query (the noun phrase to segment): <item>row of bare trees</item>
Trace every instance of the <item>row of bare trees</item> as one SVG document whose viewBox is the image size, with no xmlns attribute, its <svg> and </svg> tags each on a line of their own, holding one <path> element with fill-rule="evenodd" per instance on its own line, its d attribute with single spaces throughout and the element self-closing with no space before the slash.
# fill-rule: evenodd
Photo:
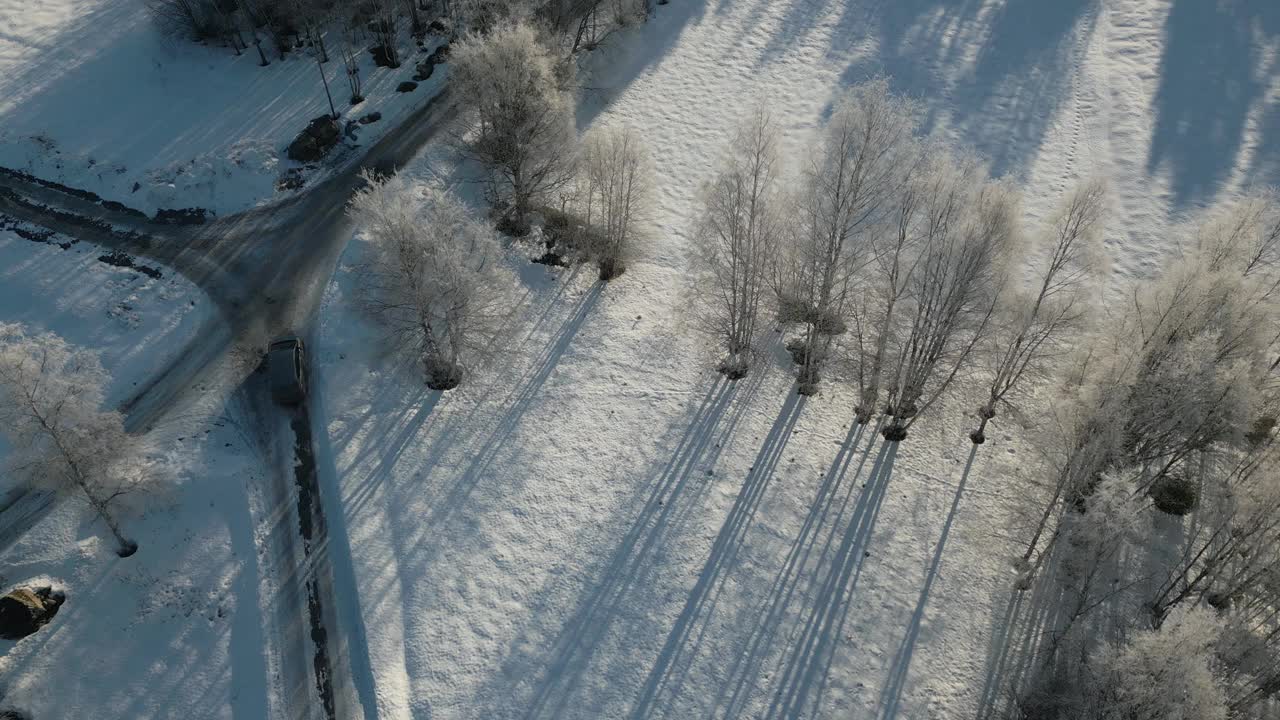
<svg viewBox="0 0 1280 720">
<path fill-rule="evenodd" d="M 942 398 L 958 377 L 979 372 L 990 387 L 972 440 L 982 443 L 986 424 L 1028 378 L 1039 373 L 1081 326 L 1088 305 L 1084 290 L 1094 280 L 1104 188 L 1089 182 L 1068 197 L 1058 217 L 1030 243 L 1019 228 L 1017 191 L 1007 183 L 991 179 L 978 159 L 939 141 L 917 137 L 919 110 L 916 104 L 891 92 L 883 79 L 852 87 L 838 102 L 817 144 L 810 148 L 794 182 L 781 166 L 774 120 L 762 109 L 737 131 L 717 173 L 703 190 L 701 219 L 695 231 L 698 265 L 711 290 L 703 294 L 703 323 L 726 351 L 719 369 L 731 378 L 744 377 L 760 348 L 763 311 L 773 308 L 777 322 L 796 328 L 787 345 L 797 365 L 798 391 L 812 395 L 824 374 L 842 369 L 858 389 L 854 415 L 859 424 L 883 414 L 885 437 L 900 441 L 920 416 Z M 1022 254 L 1034 253 L 1028 264 L 1036 286 L 1023 288 Z M 784 180 L 795 188 L 782 192 Z"/>
</svg>

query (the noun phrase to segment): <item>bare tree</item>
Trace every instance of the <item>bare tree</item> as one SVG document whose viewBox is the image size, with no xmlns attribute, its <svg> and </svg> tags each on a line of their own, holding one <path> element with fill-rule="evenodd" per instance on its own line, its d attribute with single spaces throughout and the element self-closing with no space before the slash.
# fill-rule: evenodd
<svg viewBox="0 0 1280 720">
<path fill-rule="evenodd" d="M 80 494 L 103 520 L 118 544 L 117 552 L 122 558 L 134 554 L 138 545 L 124 534 L 112 510 L 117 500 L 125 494 L 141 489 L 156 476 L 139 454 L 135 442 L 125 431 L 120 413 L 103 409 L 103 388 L 108 378 L 96 355 L 73 347 L 53 333 L 31 334 L 21 325 L 0 324 L 0 428 L 11 445 L 9 471 L 31 484 Z"/>
<path fill-rule="evenodd" d="M 282 21 L 289 25 L 293 33 L 298 34 L 299 28 L 305 36 L 307 44 L 311 46 L 316 54 L 320 63 L 328 63 L 329 55 L 324 39 L 324 28 L 332 19 L 335 8 L 333 0 L 287 0 L 278 10 Z"/>
<path fill-rule="evenodd" d="M 896 191 L 897 166 L 917 124 L 915 105 L 891 93 L 884 79 L 853 86 L 838 103 L 825 129 L 822 145 L 812 155 L 800 181 L 794 209 L 796 222 L 774 278 L 781 322 L 802 324 L 802 336 L 790 347 L 799 367 L 798 391 L 803 394 L 815 394 L 833 337 L 846 331 L 852 287 L 859 271 L 873 259 L 874 251 L 867 234 L 882 222 Z"/>
<path fill-rule="evenodd" d="M 369 186 L 355 195 L 350 210 L 374 243 L 373 258 L 362 271 L 364 305 L 390 332 L 398 346 L 412 350 L 422 362 L 428 387 L 439 390 L 453 389 L 462 381 L 465 369 L 484 360 L 507 312 L 507 291 L 513 279 L 501 263 L 501 251 L 491 226 L 472 217 L 465 206 L 446 189 L 429 185 L 412 186 L 400 177 L 380 180 L 365 176 Z"/>
<path fill-rule="evenodd" d="M 734 134 L 727 156 L 715 178 L 703 188 L 701 195 L 703 210 L 695 234 L 697 264 L 710 279 L 710 287 L 699 291 L 701 305 L 705 305 L 704 326 L 725 348 L 727 354 L 718 369 L 733 380 L 746 376 L 756 346 L 761 306 L 765 296 L 782 232 L 777 193 L 778 163 L 776 128 L 766 109 L 760 106 Z"/>
<path fill-rule="evenodd" d="M 544 12 L 551 30 L 566 41 L 570 55 L 583 50 L 591 50 L 600 46 L 614 33 L 642 22 L 650 13 L 645 0 L 554 0 L 545 6 Z"/>
<path fill-rule="evenodd" d="M 349 102 L 352 106 L 364 101 L 362 93 L 362 80 L 360 76 L 359 57 L 359 51 L 354 42 L 349 28 L 344 28 L 340 52 L 350 93 Z"/>
<path fill-rule="evenodd" d="M 371 0 L 367 7 L 371 12 L 371 16 L 366 20 L 373 31 L 376 52 L 381 55 L 381 63 L 392 68 L 398 68 L 401 64 L 398 52 L 397 39 L 397 31 L 395 21 L 395 8 L 391 0 Z"/>
<path fill-rule="evenodd" d="M 873 258 L 858 281 L 859 288 L 852 313 L 853 347 L 859 395 L 855 413 L 855 422 L 866 424 L 874 414 L 891 343 L 902 331 L 902 313 L 914 273 L 923 255 L 920 251 L 925 235 L 920 230 L 924 223 L 925 199 L 938 189 L 935 185 L 939 174 L 934 166 L 938 160 L 946 161 L 951 155 L 945 147 L 928 148 L 911 145 L 903 151 L 896 166 L 899 171 L 893 180 L 894 192 L 883 227 L 870 233 Z"/>
<path fill-rule="evenodd" d="M 507 222 L 515 235 L 527 232 L 529 213 L 537 199 L 572 180 L 576 134 L 572 116 L 572 97 L 561 87 L 554 55 L 529 25 L 504 21 L 483 36 L 473 32 L 460 41 L 451 52 L 452 78 L 467 109 L 470 121 L 465 138 L 468 152 L 490 170 L 495 202 L 508 208 Z"/>
<path fill-rule="evenodd" d="M 653 178 L 648 153 L 638 133 L 630 128 L 605 127 L 590 132 L 585 139 L 580 166 L 578 198 L 587 224 L 595 229 L 593 247 L 586 249 L 598 264 L 600 280 L 608 281 L 622 274 L 638 240 L 643 234 L 652 194 Z"/>
<path fill-rule="evenodd" d="M 910 278 L 908 319 L 890 351 L 891 359 L 885 379 L 888 422 L 882 433 L 886 439 L 896 442 L 906 438 L 910 426 L 947 391 L 956 377 L 972 358 L 973 350 L 990 329 L 992 315 L 1004 281 L 1008 259 L 1018 241 L 1016 196 L 1008 185 L 988 181 L 974 161 L 962 160 L 936 170 L 937 178 L 924 200 L 924 227 L 918 266 Z"/>
<path fill-rule="evenodd" d="M 986 425 L 996 414 L 997 406 L 1006 402 L 1026 379 L 1044 377 L 1050 363 L 1061 356 L 1067 342 L 1082 331 L 1088 314 L 1096 279 L 1102 266 L 1101 227 L 1106 191 L 1105 183 L 1094 180 L 1082 184 L 1071 193 L 1053 217 L 1048 230 L 1041 235 L 1040 257 L 1035 259 L 1037 285 L 1032 294 L 1013 288 L 1003 297 L 985 349 L 990 375 L 987 398 L 978 410 L 979 426 L 969 434 L 975 445 L 984 442 Z"/>
</svg>

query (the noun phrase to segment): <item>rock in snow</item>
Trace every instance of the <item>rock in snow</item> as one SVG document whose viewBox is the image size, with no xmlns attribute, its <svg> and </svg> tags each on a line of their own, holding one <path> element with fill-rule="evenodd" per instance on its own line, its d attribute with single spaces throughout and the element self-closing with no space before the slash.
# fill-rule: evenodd
<svg viewBox="0 0 1280 720">
<path fill-rule="evenodd" d="M 57 612 L 64 600 L 64 595 L 47 587 L 37 589 L 21 588 L 12 591 L 0 599 L 0 639 L 17 640 L 32 634 L 48 623 Z"/>
</svg>

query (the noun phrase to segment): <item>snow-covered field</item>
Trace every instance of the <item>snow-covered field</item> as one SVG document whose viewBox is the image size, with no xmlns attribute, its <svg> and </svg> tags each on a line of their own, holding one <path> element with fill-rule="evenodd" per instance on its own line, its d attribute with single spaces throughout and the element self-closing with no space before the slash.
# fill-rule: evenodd
<svg viewBox="0 0 1280 720">
<path fill-rule="evenodd" d="M 850 436 L 853 398 L 834 382 L 810 400 L 796 397 L 781 350 L 766 371 L 730 386 L 709 370 L 710 356 L 686 326 L 687 242 L 696 193 L 738 118 L 761 101 L 782 121 L 790 158 L 809 141 L 841 87 L 879 73 L 926 105 L 931 129 L 973 146 L 1026 186 L 1026 215 L 1032 223 L 1076 180 L 1098 173 L 1111 178 L 1116 206 L 1106 232 L 1117 278 L 1151 273 L 1169 246 L 1165 231 L 1178 215 L 1246 185 L 1280 180 L 1280 6 L 1268 0 L 973 0 L 671 0 L 650 22 L 592 57 L 578 125 L 625 124 L 641 130 L 654 152 L 659 190 L 652 244 L 620 280 L 598 288 L 589 276 L 522 266 L 521 311 L 504 359 L 455 393 L 425 391 L 413 368 L 381 356 L 350 300 L 361 244 L 353 245 L 325 299 L 316 359 L 333 465 L 325 470 L 338 483 L 356 583 L 345 589 L 357 605 L 380 718 L 700 718 L 704 717 L 959 718 L 975 716 L 991 671 L 1012 574 L 1009 526 L 1020 505 L 1002 478 L 1035 455 L 1012 417 L 997 420 L 997 432 L 971 457 L 966 400 L 957 398 L 892 452 L 871 433 Z"/>
<path fill-rule="evenodd" d="M 253 48 L 236 57 L 229 48 L 164 37 L 155 30 L 140 0 L 0 0 L 0 165 L 91 192 L 151 214 L 162 208 L 200 207 L 222 216 L 289 193 L 275 190 L 277 181 L 296 164 L 285 156 L 287 145 L 308 121 L 329 111 L 317 65 L 304 48 L 279 61 L 264 42 L 271 64 L 262 68 Z M 399 69 L 377 68 L 369 52 L 360 52 L 365 102 L 351 108 L 344 71 L 332 38 L 332 60 L 323 66 L 343 125 L 372 112 L 381 112 L 381 121 L 359 127 L 356 140 L 345 139 L 340 147 L 370 144 L 435 93 L 447 73 L 438 71 L 412 93 L 397 93 L 395 87 L 415 74 L 414 64 L 426 57 L 404 37 L 403 64 Z"/>
<path fill-rule="evenodd" d="M 50 625 L 19 642 L 0 641 L 0 709 L 18 709 L 34 717 L 87 718 L 93 717 L 170 718 L 180 709 L 185 718 L 262 718 L 273 682 L 262 619 L 266 606 L 255 540 L 263 495 L 259 488 L 263 464 L 240 429 L 244 420 L 229 408 L 195 405 L 165 419 L 146 439 L 153 452 L 163 456 L 173 475 L 143 501 L 127 504 L 121 523 L 141 548 L 131 559 L 117 558 L 113 539 L 88 505 L 69 495 L 17 540 L 0 548 L 0 591 L 46 583 L 64 591 L 68 599 Z M 98 261 L 103 250 L 82 242 L 67 247 L 36 242 L 0 230 L 0 321 L 27 323 L 33 330 L 54 330 L 72 343 L 98 351 L 113 379 L 106 392 L 110 403 L 119 403 L 168 358 L 183 350 L 212 316 L 212 306 L 192 284 L 163 267 L 160 279 Z M 7 500 L 10 487 L 7 477 L 0 491 Z M 54 234 L 53 243 L 70 240 Z"/>
</svg>

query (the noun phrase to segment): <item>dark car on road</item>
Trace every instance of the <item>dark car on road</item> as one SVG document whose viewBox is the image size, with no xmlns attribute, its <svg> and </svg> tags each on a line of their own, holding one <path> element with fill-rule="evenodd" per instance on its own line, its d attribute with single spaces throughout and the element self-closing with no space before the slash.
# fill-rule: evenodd
<svg viewBox="0 0 1280 720">
<path fill-rule="evenodd" d="M 267 354 L 268 374 L 272 396 L 276 403 L 286 405 L 297 405 L 306 398 L 306 379 L 305 350 L 302 340 L 295 336 L 284 336 L 275 340 L 269 345 Z"/>
</svg>

